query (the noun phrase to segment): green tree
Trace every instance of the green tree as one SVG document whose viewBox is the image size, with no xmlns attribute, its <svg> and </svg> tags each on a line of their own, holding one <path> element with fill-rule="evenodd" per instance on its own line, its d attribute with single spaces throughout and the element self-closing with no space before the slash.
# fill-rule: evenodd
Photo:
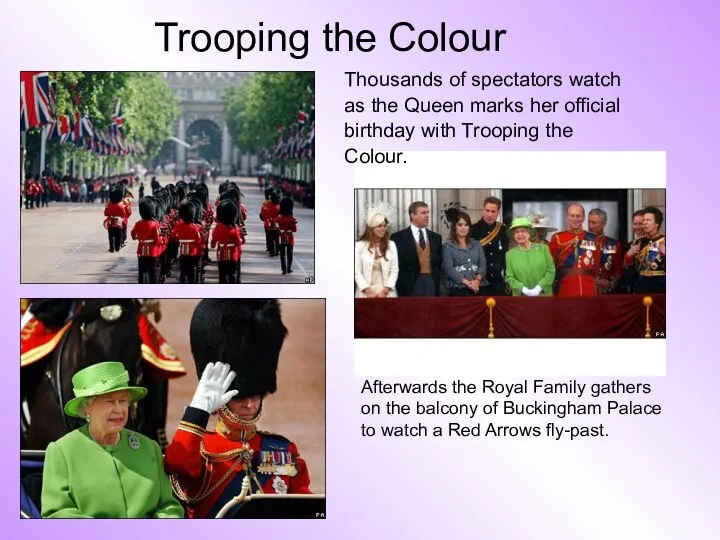
<svg viewBox="0 0 720 540">
<path fill-rule="evenodd" d="M 278 139 L 278 126 L 287 130 L 296 125 L 299 110 L 307 112 L 313 95 L 307 89 L 314 89 L 314 72 L 275 72 L 256 74 L 241 86 L 228 88 L 224 97 L 226 104 L 226 115 L 229 131 L 240 148 L 244 150 L 258 151 L 272 147 Z"/>
</svg>

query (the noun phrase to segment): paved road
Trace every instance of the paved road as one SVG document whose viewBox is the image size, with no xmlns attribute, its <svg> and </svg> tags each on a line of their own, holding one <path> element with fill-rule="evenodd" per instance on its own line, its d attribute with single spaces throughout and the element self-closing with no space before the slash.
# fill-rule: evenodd
<svg viewBox="0 0 720 540">
<path fill-rule="evenodd" d="M 263 406 L 263 413 L 258 425 L 260 429 L 280 434 L 297 443 L 301 457 L 306 460 L 310 474 L 311 490 L 316 493 L 325 493 L 325 427 L 326 423 L 325 394 L 325 300 L 281 300 L 282 317 L 289 333 L 282 350 L 278 368 L 278 392 L 267 397 Z M 156 326 L 165 339 L 172 345 L 187 371 L 188 375 L 170 381 L 170 390 L 167 427 L 168 441 L 172 438 L 182 417 L 184 408 L 191 400 L 197 386 L 197 378 L 189 342 L 189 328 L 193 310 L 199 300 L 193 299 L 161 300 L 162 319 Z M 212 419 L 208 430 L 215 427 Z"/>
<path fill-rule="evenodd" d="M 107 231 L 103 228 L 103 205 L 98 200 L 94 204 L 76 203 L 51 203 L 48 208 L 21 210 L 21 283 L 137 283 L 136 243 L 129 238 L 127 246 L 118 253 L 108 253 Z M 294 213 L 298 221 L 294 257 L 293 274 L 282 275 L 279 257 L 269 258 L 265 249 L 265 238 L 259 213 L 264 197 L 255 178 L 233 178 L 245 195 L 244 202 L 248 209 L 247 239 L 242 256 L 242 283 L 305 283 L 314 281 L 314 211 L 297 206 Z M 211 254 L 212 263 L 206 268 L 205 283 L 218 283 L 217 268 L 213 251 Z M 139 219 L 137 185 L 134 190 L 133 212 L 129 228 Z M 177 263 L 167 283 L 178 283 L 179 271 Z M 210 183 L 209 188 L 211 201 L 216 200 L 218 184 Z M 158 177 L 159 181 L 164 184 L 172 181 L 172 177 Z M 146 193 L 150 193 L 149 182 L 145 185 Z"/>
</svg>

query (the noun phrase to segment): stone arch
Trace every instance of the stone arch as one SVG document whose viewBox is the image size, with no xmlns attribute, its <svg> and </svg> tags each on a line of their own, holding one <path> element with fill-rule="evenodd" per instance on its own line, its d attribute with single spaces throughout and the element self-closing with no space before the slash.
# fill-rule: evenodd
<svg viewBox="0 0 720 540">
<path fill-rule="evenodd" d="M 185 141 L 195 146 L 188 150 L 188 159 L 204 159 L 210 162 L 215 167 L 221 166 L 222 158 L 222 124 L 210 118 L 198 118 L 187 124 L 186 135 Z"/>
</svg>

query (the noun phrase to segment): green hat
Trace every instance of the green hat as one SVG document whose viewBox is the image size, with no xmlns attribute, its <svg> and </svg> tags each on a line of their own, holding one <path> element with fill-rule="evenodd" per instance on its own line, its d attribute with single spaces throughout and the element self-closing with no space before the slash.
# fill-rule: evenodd
<svg viewBox="0 0 720 540">
<path fill-rule="evenodd" d="M 514 218 L 510 226 L 507 230 L 508 236 L 512 237 L 515 228 L 526 228 L 529 232 L 532 239 L 536 234 L 535 227 L 533 223 L 529 218 L 525 217 L 518 217 Z"/>
<path fill-rule="evenodd" d="M 142 387 L 128 387 L 129 375 L 122 363 L 116 362 L 105 362 L 92 365 L 77 372 L 72 378 L 73 390 L 76 397 L 67 403 L 64 408 L 66 415 L 83 418 L 81 407 L 86 398 L 102 395 L 121 390 L 129 391 L 131 404 L 144 397 L 147 393 L 147 389 Z"/>
</svg>

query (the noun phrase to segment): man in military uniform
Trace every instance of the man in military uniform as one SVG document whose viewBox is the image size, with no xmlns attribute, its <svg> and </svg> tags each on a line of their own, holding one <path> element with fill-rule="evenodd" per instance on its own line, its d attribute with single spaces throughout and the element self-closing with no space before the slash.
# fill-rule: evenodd
<svg viewBox="0 0 720 540">
<path fill-rule="evenodd" d="M 635 285 L 637 281 L 637 276 L 633 255 L 628 259 L 626 255 L 633 246 L 640 243 L 641 240 L 645 235 L 643 223 L 644 221 L 644 208 L 633 212 L 632 230 L 633 228 L 633 240 L 623 244 L 623 276 L 618 288 L 621 292 L 630 294 L 634 293 Z"/>
<path fill-rule="evenodd" d="M 194 396 L 165 454 L 166 471 L 170 474 L 175 493 L 185 503 L 189 518 L 215 517 L 225 504 L 241 492 L 243 478 L 249 476 L 252 493 L 309 494 L 310 479 L 305 462 L 299 455 L 296 445 L 282 436 L 257 430 L 256 425 L 261 415 L 265 396 L 277 390 L 276 372 L 279 356 L 287 331 L 281 319 L 280 307 L 277 300 L 263 299 L 205 299 L 200 302 L 193 313 L 190 331 L 191 348 L 200 381 Z M 211 414 L 217 414 L 218 421 L 214 431 L 205 431 Z"/>
<path fill-rule="evenodd" d="M 595 259 L 595 273 L 596 287 L 598 294 L 607 294 L 616 291 L 623 274 L 623 254 L 621 242 L 605 235 L 604 228 L 607 223 L 607 213 L 598 207 L 590 211 L 588 215 L 588 230 L 596 236 L 595 242 L 597 250 L 597 255 Z"/>
<path fill-rule="evenodd" d="M 556 279 L 553 289 L 555 294 L 559 296 L 597 296 L 594 276 L 597 253 L 595 242 L 596 238 L 594 234 L 583 230 L 582 226 L 585 218 L 585 210 L 580 204 L 574 203 L 567 206 L 567 229 L 556 233 L 551 239 L 549 249 L 556 267 Z"/>
<path fill-rule="evenodd" d="M 491 196 L 485 199 L 483 205 L 483 215 L 480 221 L 472 226 L 470 232 L 470 237 L 479 241 L 483 247 L 487 265 L 487 273 L 486 277 L 489 283 L 485 294 L 489 295 L 500 296 L 508 294 L 505 282 L 505 258 L 508 247 L 508 238 L 505 225 L 497 220 L 502 204 L 500 199 Z"/>
<path fill-rule="evenodd" d="M 637 277 L 633 292 L 639 294 L 646 294 L 650 293 L 665 294 L 666 290 L 666 243 L 665 236 L 660 233 L 660 227 L 663 221 L 663 214 L 658 208 L 649 207 L 644 209 L 643 224 L 645 236 L 631 246 L 625 257 L 626 264 L 634 267 Z"/>
</svg>

